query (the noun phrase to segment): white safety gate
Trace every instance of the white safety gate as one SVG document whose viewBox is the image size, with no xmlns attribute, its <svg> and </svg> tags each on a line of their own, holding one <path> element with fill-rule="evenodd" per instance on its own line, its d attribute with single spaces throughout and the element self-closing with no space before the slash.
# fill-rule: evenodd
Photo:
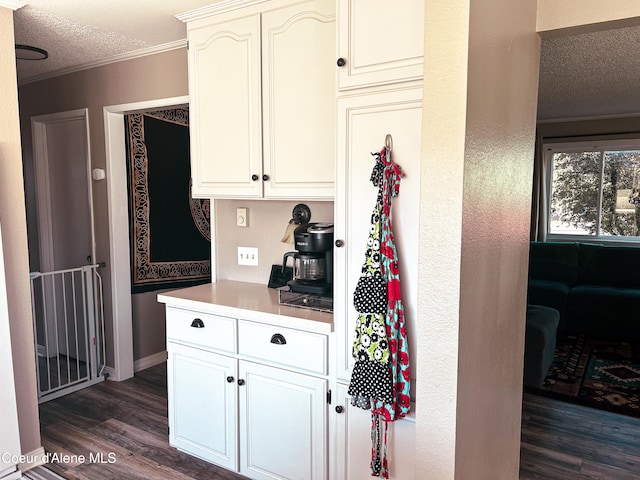
<svg viewBox="0 0 640 480">
<path fill-rule="evenodd" d="M 30 272 L 39 403 L 47 401 L 100 382 L 104 380 L 105 357 L 104 318 L 102 288 L 102 280 L 96 269 L 102 265 L 87 265 L 78 268 L 48 272 Z"/>
</svg>

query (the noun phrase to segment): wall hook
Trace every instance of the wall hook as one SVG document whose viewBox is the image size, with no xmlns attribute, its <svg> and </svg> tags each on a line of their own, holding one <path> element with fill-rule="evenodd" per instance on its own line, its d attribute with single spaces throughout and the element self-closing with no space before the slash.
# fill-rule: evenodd
<svg viewBox="0 0 640 480">
<path fill-rule="evenodd" d="M 391 134 L 387 134 L 385 138 L 385 145 L 388 151 L 391 152 L 393 148 L 393 142 Z"/>
</svg>

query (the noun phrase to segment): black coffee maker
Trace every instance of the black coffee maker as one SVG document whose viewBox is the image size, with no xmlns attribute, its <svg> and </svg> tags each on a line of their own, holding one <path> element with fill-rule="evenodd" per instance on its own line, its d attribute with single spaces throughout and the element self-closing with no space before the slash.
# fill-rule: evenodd
<svg viewBox="0 0 640 480">
<path fill-rule="evenodd" d="M 333 224 L 327 223 L 306 223 L 296 228 L 294 232 L 294 243 L 297 251 L 284 253 L 282 271 L 286 268 L 288 257 L 294 257 L 294 277 L 288 284 L 292 292 L 332 296 L 333 262 Z"/>
</svg>

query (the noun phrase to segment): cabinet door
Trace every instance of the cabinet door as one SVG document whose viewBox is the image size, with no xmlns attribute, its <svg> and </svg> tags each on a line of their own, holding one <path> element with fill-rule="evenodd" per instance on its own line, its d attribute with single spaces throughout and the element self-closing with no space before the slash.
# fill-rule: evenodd
<svg viewBox="0 0 640 480">
<path fill-rule="evenodd" d="M 326 380 L 248 362 L 241 360 L 239 378 L 245 382 L 239 389 L 241 462 L 240 473 L 254 479 L 291 479 L 320 480 L 326 478 L 326 413 L 327 409 L 326 396 L 327 384 Z"/>
<path fill-rule="evenodd" d="M 283 198 L 333 199 L 335 151 L 335 0 L 314 0 L 263 13 L 262 24 L 264 136 L 264 170 L 269 180 L 264 184 L 266 198 Z"/>
<path fill-rule="evenodd" d="M 338 56 L 346 61 L 339 69 L 339 88 L 344 89 L 383 84 L 407 80 L 421 79 L 423 72 L 424 33 L 424 0 L 404 0 L 400 2 L 392 0 L 340 0 L 338 15 L 339 28 L 338 45 Z"/>
<path fill-rule="evenodd" d="M 353 363 L 351 351 L 357 313 L 353 305 L 353 294 L 365 257 L 366 242 L 370 228 L 370 217 L 376 200 L 377 190 L 369 180 L 374 161 L 370 152 L 380 151 L 384 145 L 386 134 L 391 134 L 393 140 L 392 159 L 403 169 L 405 176 L 401 182 L 399 195 L 393 199 L 393 231 L 399 258 L 402 295 L 411 353 L 415 352 L 416 333 L 417 273 L 421 148 L 421 110 L 422 104 L 420 88 L 409 88 L 381 93 L 340 98 L 338 102 L 338 163 L 335 208 L 335 238 L 344 240 L 344 247 L 334 249 L 334 324 L 337 348 L 337 378 L 350 381 L 350 370 Z"/>
<path fill-rule="evenodd" d="M 257 14 L 218 24 L 210 24 L 202 20 L 189 24 L 189 88 L 190 92 L 192 192 L 195 196 L 245 198 L 262 197 L 260 51 L 260 18 Z"/>
<path fill-rule="evenodd" d="M 366 480 L 371 478 L 370 465 L 372 444 L 371 437 L 371 412 L 350 405 L 350 397 L 347 393 L 347 385 L 338 384 L 332 410 L 332 458 L 330 464 L 332 465 L 331 478 L 355 480 Z M 390 478 L 408 480 L 414 479 L 415 425 L 415 421 L 408 419 L 402 419 L 389 424 L 388 432 L 387 458 L 390 471 Z M 340 407 L 340 413 L 336 412 L 336 407 Z"/>
<path fill-rule="evenodd" d="M 168 413 L 170 433 L 169 440 L 171 445 L 179 449 L 229 469 L 237 471 L 237 388 L 236 384 L 237 372 L 237 360 L 232 358 L 169 342 L 168 347 Z"/>
</svg>

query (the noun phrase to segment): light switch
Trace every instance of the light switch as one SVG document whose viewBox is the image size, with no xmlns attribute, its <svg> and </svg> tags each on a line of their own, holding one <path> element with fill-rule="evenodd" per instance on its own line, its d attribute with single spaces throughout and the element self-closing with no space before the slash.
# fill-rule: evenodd
<svg viewBox="0 0 640 480">
<path fill-rule="evenodd" d="M 239 227 L 247 227 L 248 225 L 248 209 L 244 207 L 238 207 L 236 211 L 236 225 Z"/>
</svg>

